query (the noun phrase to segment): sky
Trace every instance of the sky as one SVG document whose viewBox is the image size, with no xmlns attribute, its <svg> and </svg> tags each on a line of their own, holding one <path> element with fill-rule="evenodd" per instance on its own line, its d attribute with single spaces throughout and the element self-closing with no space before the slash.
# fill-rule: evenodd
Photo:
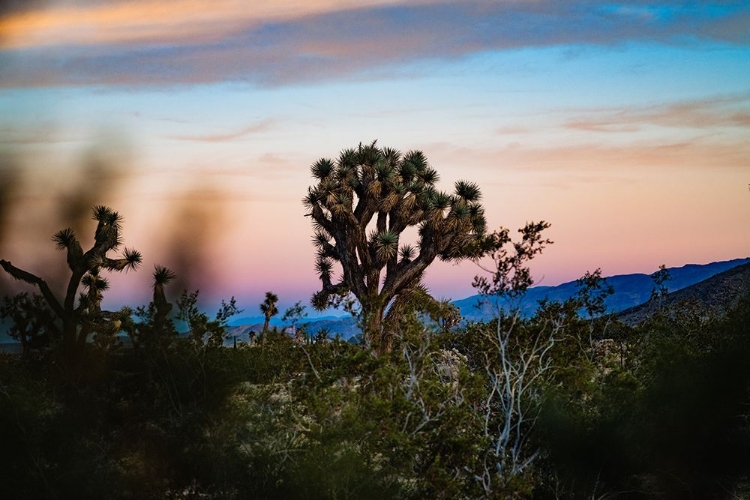
<svg viewBox="0 0 750 500">
<path fill-rule="evenodd" d="M 320 157 L 335 158 L 342 149 L 374 141 L 403 151 L 422 150 L 441 177 L 439 187 L 449 192 L 460 178 L 479 184 L 490 229 L 522 227 L 527 221 L 549 221 L 552 244 L 531 266 L 538 284 L 555 286 L 601 267 L 604 275 L 653 272 L 659 267 L 750 257 L 750 1 L 642 2 L 568 0 L 442 1 L 358 0 L 280 0 L 272 2 L 164 0 L 5 1 L 0 19 L 0 191 L 8 194 L 0 207 L 0 256 L 30 271 L 59 278 L 62 259 L 49 238 L 57 230 L 73 225 L 85 245 L 92 240 L 91 205 L 106 204 L 124 215 L 123 241 L 145 254 L 142 270 L 112 279 L 111 301 L 148 301 L 151 271 L 156 263 L 175 269 L 182 279 L 174 287 L 198 288 L 209 302 L 234 295 L 246 310 L 255 313 L 266 289 L 278 293 L 282 309 L 318 290 L 311 225 L 301 201 L 313 181 L 308 167 Z M 475 263 L 435 264 L 428 271 L 425 282 L 436 297 L 459 299 L 473 294 L 472 277 L 483 272 Z"/>
</svg>

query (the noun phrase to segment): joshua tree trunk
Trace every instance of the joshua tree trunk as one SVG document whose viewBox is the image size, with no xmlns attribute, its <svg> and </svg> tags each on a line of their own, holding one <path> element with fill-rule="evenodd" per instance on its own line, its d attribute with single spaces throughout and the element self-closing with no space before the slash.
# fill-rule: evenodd
<svg viewBox="0 0 750 500">
<path fill-rule="evenodd" d="M 362 314 L 362 332 L 365 342 L 378 352 L 384 352 L 385 345 L 384 344 L 385 337 L 384 332 L 385 325 L 384 324 L 384 306 L 380 304 L 377 297 L 373 300 L 365 300 L 361 302 L 362 306 L 361 316 Z"/>
</svg>

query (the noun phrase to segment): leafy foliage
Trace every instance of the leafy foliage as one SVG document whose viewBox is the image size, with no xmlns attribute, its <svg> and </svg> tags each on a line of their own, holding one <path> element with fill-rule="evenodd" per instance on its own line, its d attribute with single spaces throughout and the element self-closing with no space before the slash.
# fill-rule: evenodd
<svg viewBox="0 0 750 500">
<path fill-rule="evenodd" d="M 21 343 L 25 357 L 34 351 L 41 351 L 47 348 L 56 340 L 60 338 L 60 331 L 54 314 L 47 306 L 43 298 L 37 294 L 30 296 L 26 292 L 4 297 L 0 309 L 0 318 L 9 320 L 10 324 L 8 332 L 9 336 Z"/>
<path fill-rule="evenodd" d="M 492 269 L 484 268 L 490 275 L 489 279 L 485 276 L 476 276 L 472 285 L 481 295 L 490 296 L 494 295 L 511 300 L 521 297 L 534 282 L 528 264 L 535 256 L 541 253 L 546 246 L 552 244 L 551 240 L 542 237 L 542 232 L 551 226 L 546 221 L 528 223 L 518 231 L 522 236 L 521 241 L 512 241 L 508 229 L 502 228 L 488 236 L 485 244 L 493 265 Z"/>
<path fill-rule="evenodd" d="M 197 307 L 198 291 L 190 293 L 184 291 L 177 301 L 178 309 L 178 318 L 186 323 L 188 327 L 188 337 L 196 347 L 221 347 L 226 337 L 227 320 L 242 311 L 237 307 L 235 297 L 231 298 L 229 303 L 222 301 L 221 306 L 213 321 Z"/>
</svg>

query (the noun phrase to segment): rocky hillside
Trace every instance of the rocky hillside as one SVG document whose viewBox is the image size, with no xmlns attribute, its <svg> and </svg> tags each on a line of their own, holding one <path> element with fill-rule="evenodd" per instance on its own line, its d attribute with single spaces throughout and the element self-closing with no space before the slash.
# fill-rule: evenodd
<svg viewBox="0 0 750 500">
<path fill-rule="evenodd" d="M 707 313 L 720 315 L 737 306 L 742 299 L 750 299 L 750 262 L 733 268 L 713 276 L 698 283 L 668 294 L 661 302 L 661 308 L 678 311 L 682 308 L 700 309 Z M 645 303 L 638 306 L 624 310 L 617 316 L 627 324 L 636 324 L 642 322 L 660 306 L 655 303 Z"/>
<path fill-rule="evenodd" d="M 605 305 L 610 312 L 618 312 L 641 305 L 648 301 L 654 288 L 654 284 L 649 274 L 628 274 L 606 277 L 606 283 L 614 288 L 614 294 L 606 298 Z M 750 257 L 701 265 L 691 264 L 680 267 L 669 268 L 670 280 L 665 283 L 669 292 L 674 292 L 693 285 L 725 271 L 746 264 L 750 264 Z M 557 286 L 538 286 L 530 288 L 520 304 L 522 315 L 531 316 L 536 311 L 539 301 L 543 299 L 563 302 L 576 294 L 578 287 L 574 280 Z M 485 303 L 479 307 L 481 297 L 476 295 L 454 302 L 461 310 L 462 315 L 467 319 L 475 321 L 484 321 L 494 316 L 495 306 Z M 499 299 L 498 304 L 507 308 L 507 304 L 503 299 Z"/>
</svg>

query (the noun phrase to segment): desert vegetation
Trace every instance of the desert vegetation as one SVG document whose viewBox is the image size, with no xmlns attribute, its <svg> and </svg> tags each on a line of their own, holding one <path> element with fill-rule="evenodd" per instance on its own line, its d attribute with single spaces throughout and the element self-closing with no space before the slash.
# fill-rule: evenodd
<svg viewBox="0 0 750 500">
<path fill-rule="evenodd" d="M 226 346 L 228 320 L 240 310 L 232 297 L 211 317 L 198 307 L 198 291 L 172 290 L 176 273 L 159 265 L 153 271 L 153 297 L 150 304 L 111 312 L 100 309 L 108 285 L 103 271 L 135 270 L 142 259 L 137 251 L 124 248 L 122 257 L 107 256 L 122 246 L 119 214 L 108 207 L 94 207 L 95 244 L 85 252 L 71 229 L 54 235 L 71 277 L 64 298 L 55 297 L 44 279 L 2 259 L 4 276 L 28 284 L 31 290 L 4 297 L 0 315 L 23 347 L 22 354 L 0 353 L 0 498 L 185 499 L 301 498 L 306 499 L 534 498 L 538 499 L 743 498 L 750 493 L 750 409 L 748 402 L 750 383 L 750 300 L 744 299 L 723 314 L 708 315 L 704 309 L 672 306 L 665 299 L 665 268 L 654 275 L 654 291 L 646 320 L 626 325 L 602 306 L 610 289 L 597 269 L 578 280 L 578 295 L 567 301 L 541 303 L 532 317 L 519 314 L 525 291 L 534 283 L 530 264 L 549 244 L 546 222 L 530 222 L 515 237 L 505 228 L 487 232 L 478 186 L 462 180 L 451 195 L 436 190 L 437 175 L 420 152 L 401 153 L 372 144 L 342 152 L 337 161 L 321 159 L 311 167 L 315 182 L 304 201 L 312 221 L 322 289 L 311 298 L 315 307 L 344 303 L 357 317 L 364 335 L 361 344 L 329 338 L 294 337 L 269 325 L 280 298 L 270 290 L 259 307 L 266 319 L 261 338 L 251 344 Z M 480 295 L 506 303 L 489 322 L 465 322 L 450 303 L 435 300 L 420 283 L 425 270 L 436 259 L 479 259 L 485 268 L 473 281 Z M 305 311 L 299 302 L 283 315 L 295 330 Z M 415 248 L 400 240 L 407 226 L 419 226 Z"/>
</svg>

